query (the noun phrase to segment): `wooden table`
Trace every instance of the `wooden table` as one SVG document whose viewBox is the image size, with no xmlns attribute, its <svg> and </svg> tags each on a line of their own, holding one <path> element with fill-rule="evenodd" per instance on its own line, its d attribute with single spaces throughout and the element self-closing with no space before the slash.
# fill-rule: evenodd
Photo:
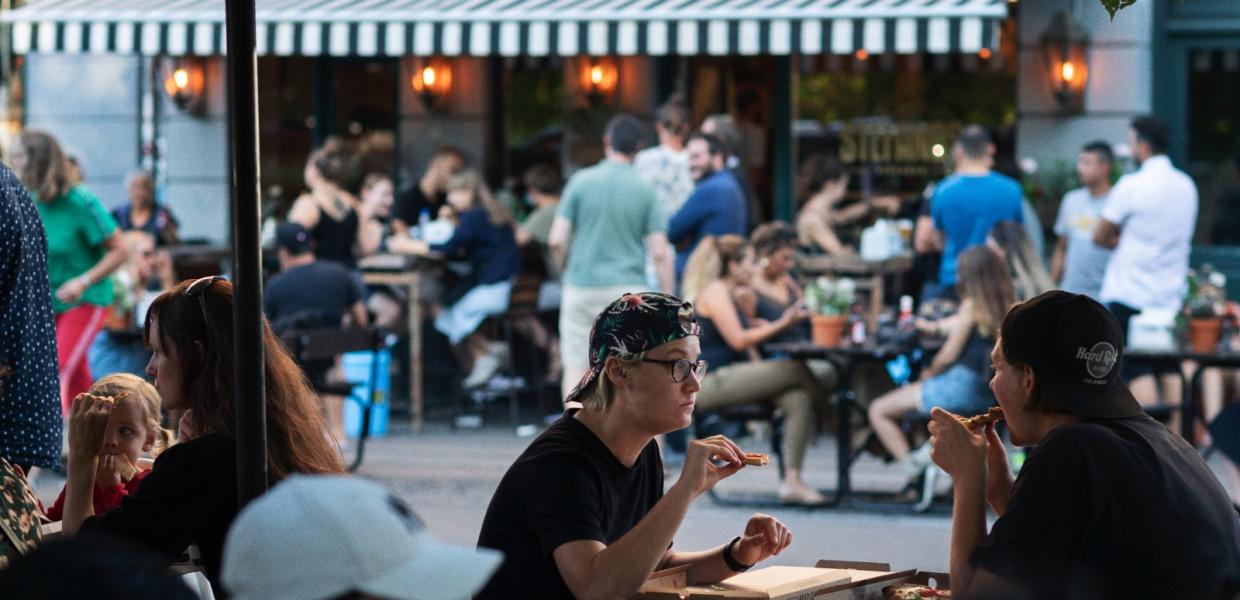
<svg viewBox="0 0 1240 600">
<path fill-rule="evenodd" d="M 423 342 L 422 325 L 422 311 L 420 296 L 422 272 L 432 266 L 440 264 L 441 259 L 435 255 L 383 254 L 365 258 L 358 262 L 358 268 L 362 271 L 364 284 L 373 285 L 383 285 L 404 288 L 407 294 L 407 317 L 409 332 L 408 357 L 409 365 L 409 392 L 411 425 L 414 431 L 420 431 L 424 423 L 424 399 L 422 349 Z"/>
<path fill-rule="evenodd" d="M 881 261 L 870 261 L 854 255 L 797 255 L 797 270 L 804 277 L 816 277 L 821 275 L 844 276 L 862 279 L 864 287 L 868 287 L 870 292 L 870 303 L 867 327 L 871 332 L 876 328 L 885 290 L 885 278 L 889 276 L 900 277 L 912 270 L 913 258 L 911 254 L 903 254 Z"/>
</svg>

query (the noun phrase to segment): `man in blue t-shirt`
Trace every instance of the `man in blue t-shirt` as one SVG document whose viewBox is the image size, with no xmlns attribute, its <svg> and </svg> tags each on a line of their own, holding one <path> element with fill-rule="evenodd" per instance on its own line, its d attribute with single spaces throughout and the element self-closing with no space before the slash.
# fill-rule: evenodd
<svg viewBox="0 0 1240 600">
<path fill-rule="evenodd" d="M 939 274 L 939 283 L 950 298 L 955 285 L 957 256 L 970 247 L 984 243 L 992 226 L 1000 221 L 1009 220 L 1023 223 L 1022 192 L 1019 184 L 1011 178 L 991 170 L 994 147 L 986 130 L 978 125 L 969 125 L 962 130 L 956 139 L 953 148 L 954 173 L 938 185 L 931 200 L 931 211 L 936 235 L 933 244 L 943 253 Z"/>
<path fill-rule="evenodd" d="M 704 236 L 731 234 L 747 236 L 747 210 L 745 196 L 735 177 L 725 167 L 725 150 L 718 138 L 708 134 L 698 133 L 690 137 L 686 147 L 690 171 L 696 183 L 695 189 L 683 206 L 671 217 L 668 227 L 668 239 L 677 249 L 675 270 L 678 281 L 682 276 L 688 259 Z"/>
</svg>

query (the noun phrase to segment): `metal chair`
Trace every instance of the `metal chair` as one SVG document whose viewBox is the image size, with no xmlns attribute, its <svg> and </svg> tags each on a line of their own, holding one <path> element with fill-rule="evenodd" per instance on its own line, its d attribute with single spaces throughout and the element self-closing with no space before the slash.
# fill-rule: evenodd
<svg viewBox="0 0 1240 600">
<path fill-rule="evenodd" d="M 366 441 L 371 431 L 371 408 L 386 401 L 384 393 L 377 389 L 380 362 L 379 355 L 381 351 L 395 344 L 396 335 L 377 328 L 316 328 L 312 329 L 293 329 L 282 332 L 280 337 L 290 352 L 300 364 L 316 361 L 333 360 L 347 352 L 368 351 L 372 353 L 370 367 L 366 388 L 370 390 L 370 398 L 364 398 L 356 393 L 354 384 L 345 382 L 325 382 L 315 391 L 325 394 L 338 395 L 357 403 L 361 409 L 361 427 L 357 441 L 356 456 L 348 468 L 351 473 L 359 467 L 363 459 Z"/>
</svg>

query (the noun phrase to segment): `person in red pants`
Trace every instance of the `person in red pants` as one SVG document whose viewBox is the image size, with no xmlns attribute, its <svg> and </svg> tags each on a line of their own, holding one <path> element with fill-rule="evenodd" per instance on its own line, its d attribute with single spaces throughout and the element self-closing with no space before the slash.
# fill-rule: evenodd
<svg viewBox="0 0 1240 600">
<path fill-rule="evenodd" d="M 74 396 L 89 389 L 93 381 L 87 358 L 88 351 L 103 323 L 114 294 L 110 276 L 127 259 L 127 251 L 115 221 L 93 194 L 82 185 L 71 181 L 66 157 L 55 138 L 46 132 L 29 129 L 21 135 L 12 157 L 13 167 L 35 200 L 48 240 L 48 275 L 53 297 L 62 406 L 63 414 L 68 414 L 69 403 Z"/>
</svg>

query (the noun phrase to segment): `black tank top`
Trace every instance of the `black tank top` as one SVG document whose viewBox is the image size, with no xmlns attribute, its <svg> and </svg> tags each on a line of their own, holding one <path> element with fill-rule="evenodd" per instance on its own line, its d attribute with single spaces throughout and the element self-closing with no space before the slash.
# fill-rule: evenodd
<svg viewBox="0 0 1240 600">
<path fill-rule="evenodd" d="M 742 361 L 746 358 L 744 353 L 733 350 L 728 344 L 710 318 L 698 315 L 697 319 L 700 325 L 700 341 L 701 351 L 700 358 L 707 361 L 710 369 L 713 369 L 726 366 L 734 362 Z M 738 308 L 737 315 L 743 328 L 747 328 L 749 326 L 746 316 Z"/>
<path fill-rule="evenodd" d="M 351 268 L 357 265 L 353 250 L 357 241 L 358 217 L 356 211 L 351 208 L 345 214 L 343 220 L 336 220 L 320 208 L 319 211 L 320 217 L 317 224 L 310 232 L 311 237 L 315 240 L 315 254 L 317 258 L 332 261 L 343 264 Z"/>
<path fill-rule="evenodd" d="M 756 316 L 768 322 L 774 322 L 781 318 L 790 305 L 798 300 L 796 295 L 790 287 L 789 292 L 790 303 L 781 303 L 774 299 L 767 296 L 756 289 L 754 291 L 757 299 Z M 809 340 L 811 335 L 809 322 L 808 320 L 783 330 L 777 335 L 769 339 L 767 343 L 778 343 L 797 342 Z"/>
</svg>

